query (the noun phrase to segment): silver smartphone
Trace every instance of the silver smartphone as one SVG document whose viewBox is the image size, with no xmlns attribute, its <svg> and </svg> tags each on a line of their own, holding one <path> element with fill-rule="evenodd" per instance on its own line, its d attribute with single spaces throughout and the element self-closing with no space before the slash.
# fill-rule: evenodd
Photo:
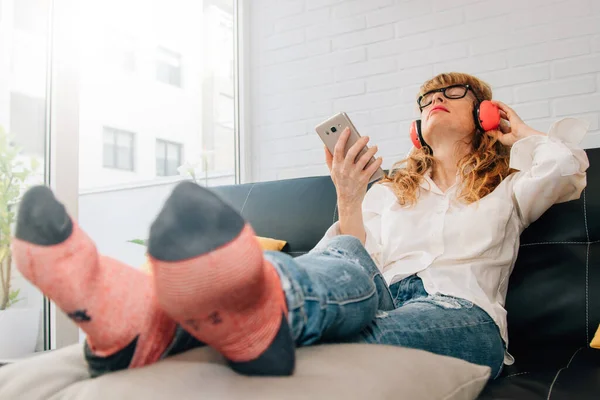
<svg viewBox="0 0 600 400">
<path fill-rule="evenodd" d="M 336 143 L 344 129 L 348 126 L 350 129 L 350 134 L 344 152 L 344 156 L 348 151 L 361 137 L 351 120 L 345 112 L 341 112 L 331 117 L 315 127 L 316 131 L 330 152 L 333 154 Z M 370 183 L 380 179 L 384 176 L 384 171 L 380 166 L 374 173 L 369 180 Z M 357 160 L 367 151 L 368 147 L 366 145 L 358 155 Z M 375 158 L 373 156 L 366 165 L 368 166 L 375 162 Z"/>
</svg>

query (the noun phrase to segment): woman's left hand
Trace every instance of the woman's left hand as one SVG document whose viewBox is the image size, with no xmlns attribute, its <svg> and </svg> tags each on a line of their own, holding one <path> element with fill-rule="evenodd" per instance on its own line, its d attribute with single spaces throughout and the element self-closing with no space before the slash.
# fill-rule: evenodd
<svg viewBox="0 0 600 400">
<path fill-rule="evenodd" d="M 519 140 L 532 135 L 544 135 L 544 133 L 537 131 L 526 124 L 523 121 L 512 108 L 501 102 L 492 100 L 492 103 L 499 107 L 501 119 L 499 130 L 494 130 L 486 132 L 490 136 L 495 137 L 504 145 L 511 146 Z"/>
</svg>

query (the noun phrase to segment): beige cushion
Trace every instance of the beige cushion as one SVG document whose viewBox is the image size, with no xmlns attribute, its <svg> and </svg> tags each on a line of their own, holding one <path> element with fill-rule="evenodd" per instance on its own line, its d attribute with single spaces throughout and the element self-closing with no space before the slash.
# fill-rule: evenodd
<svg viewBox="0 0 600 400">
<path fill-rule="evenodd" d="M 464 361 L 417 350 L 385 346 L 358 344 L 312 346 L 297 351 L 297 368 L 294 376 L 283 378 L 252 378 L 239 375 L 229 369 L 218 354 L 209 348 L 195 349 L 140 369 L 123 371 L 89 380 L 80 344 L 42 355 L 0 368 L 0 399 L 40 400 L 105 399 L 262 399 L 387 399 L 434 400 L 475 399 L 486 384 L 490 373 L 489 368 L 470 364 Z"/>
</svg>

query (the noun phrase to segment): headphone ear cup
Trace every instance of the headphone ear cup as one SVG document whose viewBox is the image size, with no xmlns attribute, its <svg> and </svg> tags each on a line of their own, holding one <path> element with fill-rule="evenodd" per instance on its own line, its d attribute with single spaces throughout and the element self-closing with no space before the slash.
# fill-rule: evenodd
<svg viewBox="0 0 600 400">
<path fill-rule="evenodd" d="M 498 128 L 500 124 L 500 113 L 498 107 L 490 101 L 486 100 L 479 105 L 477 118 L 480 126 L 483 131 L 489 131 Z"/>
<path fill-rule="evenodd" d="M 421 143 L 419 139 L 418 127 L 417 126 L 417 120 L 413 121 L 412 122 L 410 126 L 410 137 L 413 144 L 415 148 L 419 149 L 422 147 Z"/>
</svg>

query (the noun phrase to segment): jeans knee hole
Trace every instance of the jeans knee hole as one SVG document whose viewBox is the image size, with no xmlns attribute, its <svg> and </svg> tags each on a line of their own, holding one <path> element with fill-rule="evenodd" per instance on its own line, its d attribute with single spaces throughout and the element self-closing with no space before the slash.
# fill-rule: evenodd
<svg viewBox="0 0 600 400">
<path fill-rule="evenodd" d="M 339 284 L 344 284 L 350 282 L 352 279 L 351 273 L 350 275 L 347 270 L 343 270 L 343 271 L 340 275 L 335 278 L 335 282 Z"/>
<path fill-rule="evenodd" d="M 324 252 L 329 255 L 340 257 L 348 257 L 348 253 L 346 250 L 338 248 L 332 247 L 327 247 Z"/>
<path fill-rule="evenodd" d="M 349 252 L 344 249 L 333 247 L 327 247 L 323 252 L 322 254 L 331 256 L 339 258 L 353 263 L 360 266 L 361 264 L 359 259 L 353 254 Z"/>
</svg>

